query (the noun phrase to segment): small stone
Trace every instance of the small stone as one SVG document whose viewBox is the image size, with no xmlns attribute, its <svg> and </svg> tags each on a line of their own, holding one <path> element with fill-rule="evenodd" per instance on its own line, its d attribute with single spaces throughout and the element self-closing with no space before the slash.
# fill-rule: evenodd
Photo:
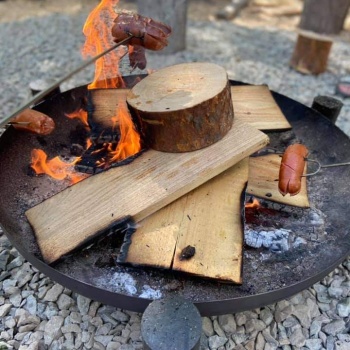
<svg viewBox="0 0 350 350">
<path fill-rule="evenodd" d="M 260 314 L 260 318 L 266 325 L 266 326 L 270 325 L 273 320 L 273 315 L 269 308 L 263 308 Z"/>
<path fill-rule="evenodd" d="M 96 341 L 100 343 L 105 347 L 112 341 L 113 337 L 113 336 L 100 335 L 96 336 L 96 334 L 94 338 L 95 340 Z"/>
<path fill-rule="evenodd" d="M 341 298 L 342 297 L 343 289 L 340 287 L 329 287 L 328 289 L 328 293 L 330 297 L 337 299 Z"/>
<path fill-rule="evenodd" d="M 225 333 L 221 327 L 220 326 L 218 322 L 218 319 L 215 319 L 213 322 L 214 331 L 217 332 L 215 333 L 221 337 L 226 337 Z"/>
<path fill-rule="evenodd" d="M 245 326 L 247 334 L 248 333 L 250 333 L 254 331 L 254 330 L 258 331 L 258 332 L 263 330 L 266 326 L 264 322 L 260 320 L 256 319 L 252 319 L 247 321 Z"/>
<path fill-rule="evenodd" d="M 218 322 L 223 330 L 225 332 L 230 334 L 235 332 L 236 330 L 236 322 L 234 317 L 232 314 L 229 314 L 225 315 L 220 315 L 218 318 Z"/>
<path fill-rule="evenodd" d="M 45 326 L 44 335 L 44 340 L 46 345 L 51 345 L 51 343 L 55 340 L 59 339 L 62 335 L 61 328 L 64 322 L 64 318 L 60 316 L 53 316 L 53 317 L 49 319 Z"/>
<path fill-rule="evenodd" d="M 235 316 L 237 326 L 241 326 L 245 324 L 247 319 L 245 314 L 243 313 L 237 313 Z"/>
<path fill-rule="evenodd" d="M 282 322 L 293 313 L 294 307 L 293 305 L 289 305 L 282 309 L 281 308 L 277 306 L 275 312 L 275 318 L 276 322 L 280 323 Z"/>
<path fill-rule="evenodd" d="M 243 343 L 244 342 L 248 339 L 248 335 L 244 333 L 236 333 L 234 332 L 231 336 L 233 341 L 238 345 Z"/>
<path fill-rule="evenodd" d="M 322 343 L 327 346 L 326 347 L 327 350 L 334 350 L 335 346 L 335 340 L 334 336 L 330 335 L 326 337 L 326 341 Z"/>
<path fill-rule="evenodd" d="M 209 336 L 208 342 L 210 349 L 217 349 L 221 346 L 224 346 L 228 340 L 226 337 L 221 337 L 217 335 L 215 335 L 210 337 Z"/>
<path fill-rule="evenodd" d="M 293 315 L 297 317 L 300 322 L 302 326 L 308 329 L 309 328 L 311 324 L 311 320 L 310 309 L 305 305 L 295 305 L 294 308 Z"/>
<path fill-rule="evenodd" d="M 308 339 L 305 341 L 305 345 L 308 349 L 313 350 L 321 350 L 323 348 L 322 345 L 322 340 L 320 339 Z"/>
<path fill-rule="evenodd" d="M 260 332 L 257 337 L 256 340 L 256 350 L 263 350 L 264 348 L 266 343 L 264 338 L 261 332 Z"/>
<path fill-rule="evenodd" d="M 18 293 L 13 294 L 9 297 L 9 301 L 11 302 L 14 307 L 20 307 L 22 299 L 22 297 L 20 291 L 16 292 Z"/>
<path fill-rule="evenodd" d="M 8 262 L 10 253 L 9 255 L 9 253 L 8 250 L 4 250 L 0 252 L 0 271 L 2 271 L 6 270 L 6 266 Z"/>
<path fill-rule="evenodd" d="M 110 342 L 107 346 L 106 350 L 120 350 L 121 344 L 121 343 L 113 341 L 114 342 Z"/>
<path fill-rule="evenodd" d="M 79 325 L 77 324 L 70 324 L 62 326 L 61 330 L 63 334 L 68 333 L 81 333 L 81 329 Z"/>
<path fill-rule="evenodd" d="M 12 304 L 5 304 L 0 306 L 0 318 L 2 318 L 6 316 L 8 314 L 12 307 Z"/>
<path fill-rule="evenodd" d="M 79 310 L 82 315 L 86 315 L 88 313 L 89 309 L 89 308 L 91 301 L 90 299 L 85 297 L 81 295 L 77 295 L 77 306 Z"/>
<path fill-rule="evenodd" d="M 32 295 L 30 295 L 26 298 L 26 302 L 24 306 L 23 307 L 32 315 L 36 315 L 37 311 L 37 302 L 36 298 Z"/>
<path fill-rule="evenodd" d="M 202 320 L 202 329 L 204 333 L 206 336 L 207 337 L 213 336 L 215 333 L 213 326 L 213 324 L 210 318 L 208 317 L 203 317 Z"/>
<path fill-rule="evenodd" d="M 106 335 L 109 334 L 110 330 L 112 329 L 112 325 L 109 323 L 105 324 L 104 324 L 98 327 L 96 331 L 96 336 L 102 335 Z"/>
<path fill-rule="evenodd" d="M 290 342 L 291 345 L 299 347 L 303 347 L 305 345 L 306 339 L 301 329 L 302 328 L 296 328 L 292 334 L 291 334 L 289 338 Z"/>
<path fill-rule="evenodd" d="M 324 332 L 328 335 L 331 335 L 336 336 L 337 334 L 342 332 L 345 328 L 345 324 L 344 320 L 335 320 L 333 321 L 322 328 L 323 332 Z"/>
<path fill-rule="evenodd" d="M 23 265 L 24 260 L 22 256 L 19 256 L 14 259 L 7 265 L 6 269 L 9 271 L 15 268 L 19 267 Z"/>
<path fill-rule="evenodd" d="M 345 299 L 344 299 L 337 304 L 337 312 L 340 317 L 348 317 L 350 313 L 350 297 L 349 297 Z"/>
<path fill-rule="evenodd" d="M 47 292 L 44 298 L 44 301 L 48 301 L 55 302 L 57 301 L 59 296 L 62 294 L 64 287 L 58 284 L 54 284 Z"/>
<path fill-rule="evenodd" d="M 130 338 L 133 342 L 140 341 L 141 341 L 141 331 L 139 330 L 134 330 L 133 331 L 132 330 L 130 334 Z"/>
<path fill-rule="evenodd" d="M 94 317 L 95 317 L 98 309 L 101 305 L 101 303 L 96 301 L 92 301 L 94 302 L 91 302 L 88 313 L 89 316 Z"/>
<path fill-rule="evenodd" d="M 66 310 L 75 305 L 75 301 L 69 296 L 65 294 L 60 294 L 58 297 L 57 302 L 58 308 L 61 310 Z"/>
<path fill-rule="evenodd" d="M 323 324 L 319 321 L 315 320 L 313 320 L 310 327 L 310 337 L 317 337 L 319 332 L 320 332 L 322 325 Z"/>
<path fill-rule="evenodd" d="M 128 322 L 129 318 L 130 318 L 129 315 L 126 314 L 119 310 L 116 311 L 111 314 L 111 315 L 114 319 L 120 322 Z"/>
</svg>

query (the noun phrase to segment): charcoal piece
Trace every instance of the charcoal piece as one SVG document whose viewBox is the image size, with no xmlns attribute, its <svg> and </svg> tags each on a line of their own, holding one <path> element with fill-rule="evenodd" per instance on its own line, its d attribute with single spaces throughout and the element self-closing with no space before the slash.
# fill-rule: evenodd
<svg viewBox="0 0 350 350">
<path fill-rule="evenodd" d="M 185 260 L 189 260 L 191 258 L 195 255 L 195 247 L 188 245 L 181 251 L 180 255 L 180 259 L 181 261 Z"/>
<path fill-rule="evenodd" d="M 82 145 L 78 144 L 72 144 L 70 148 L 70 151 L 71 155 L 80 157 L 84 152 L 84 147 Z"/>
</svg>

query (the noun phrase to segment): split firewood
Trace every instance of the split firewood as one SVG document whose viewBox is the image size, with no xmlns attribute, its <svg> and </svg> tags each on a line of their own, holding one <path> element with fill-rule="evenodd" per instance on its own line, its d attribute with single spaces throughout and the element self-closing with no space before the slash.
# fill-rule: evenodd
<svg viewBox="0 0 350 350">
<path fill-rule="evenodd" d="M 232 126 L 234 113 L 232 104 L 230 84 L 225 69 L 212 63 L 185 63 L 162 69 L 148 76 L 132 88 L 127 97 L 127 101 L 131 114 L 139 123 L 145 140 L 151 148 L 161 151 L 170 152 L 188 152 L 206 147 L 218 141 L 225 136 Z"/>
</svg>

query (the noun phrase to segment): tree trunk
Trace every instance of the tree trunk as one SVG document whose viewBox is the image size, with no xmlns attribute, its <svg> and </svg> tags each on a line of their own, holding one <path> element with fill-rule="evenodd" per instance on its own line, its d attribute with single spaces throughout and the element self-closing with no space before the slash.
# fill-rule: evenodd
<svg viewBox="0 0 350 350">
<path fill-rule="evenodd" d="M 350 6 L 350 0 L 305 0 L 303 12 L 301 17 L 300 28 L 306 30 L 313 31 L 317 33 L 324 34 L 338 34 L 343 28 L 344 22 L 348 11 Z"/>
<path fill-rule="evenodd" d="M 169 45 L 161 52 L 169 54 L 177 52 L 186 49 L 186 34 L 187 12 L 187 7 L 188 3 L 187 0 L 138 0 L 138 12 L 142 15 L 149 17 L 162 22 L 168 25 L 172 28 L 172 33 L 169 39 Z"/>
</svg>

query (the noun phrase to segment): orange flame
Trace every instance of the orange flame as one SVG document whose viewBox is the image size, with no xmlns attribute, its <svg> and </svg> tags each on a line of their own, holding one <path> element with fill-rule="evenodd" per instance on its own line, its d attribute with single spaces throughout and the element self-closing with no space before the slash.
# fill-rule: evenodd
<svg viewBox="0 0 350 350">
<path fill-rule="evenodd" d="M 260 203 L 255 197 L 251 203 L 247 203 L 245 204 L 245 208 L 248 208 L 257 209 L 261 207 Z"/>
<path fill-rule="evenodd" d="M 66 113 L 65 116 L 71 119 L 75 118 L 80 119 L 85 126 L 89 127 L 88 120 L 88 115 L 87 111 L 83 110 L 84 109 L 80 109 L 76 111 L 71 113 Z"/>
<path fill-rule="evenodd" d="M 135 129 L 131 116 L 129 112 L 125 101 L 120 102 L 118 103 L 119 107 L 117 111 L 117 115 L 119 123 L 120 129 L 120 139 L 116 150 L 111 152 L 111 162 L 122 160 L 135 154 L 140 151 L 141 147 L 140 135 Z"/>
<path fill-rule="evenodd" d="M 102 0 L 98 6 L 94 9 L 92 11 L 88 17 L 83 28 L 83 32 L 86 38 L 85 44 L 82 49 L 82 53 L 84 57 L 93 56 L 100 54 L 114 45 L 113 37 L 111 31 L 113 21 L 116 16 L 114 8 L 120 0 Z M 124 47 L 119 47 L 96 61 L 95 70 L 95 74 L 93 82 L 88 87 L 89 89 L 104 88 L 115 88 L 123 85 L 119 72 L 119 61 L 126 53 Z"/>
<path fill-rule="evenodd" d="M 89 175 L 75 172 L 73 167 L 77 162 L 80 158 L 76 157 L 72 162 L 68 163 L 62 161 L 58 156 L 50 160 L 47 160 L 47 154 L 43 150 L 39 149 L 33 149 L 31 155 L 32 159 L 31 164 L 32 169 L 38 174 L 46 174 L 55 179 L 60 180 L 69 179 L 71 184 L 76 183 L 86 178 Z"/>
</svg>

